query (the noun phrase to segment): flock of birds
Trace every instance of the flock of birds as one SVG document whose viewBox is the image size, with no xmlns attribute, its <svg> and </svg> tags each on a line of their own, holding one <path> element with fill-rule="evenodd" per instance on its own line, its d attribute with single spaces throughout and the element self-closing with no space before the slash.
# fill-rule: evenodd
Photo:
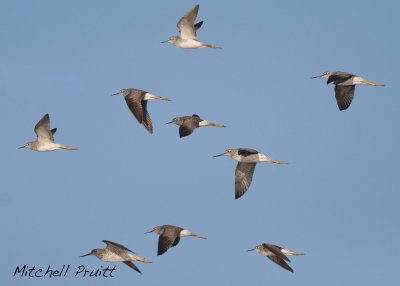
<svg viewBox="0 0 400 286">
<path fill-rule="evenodd" d="M 260 162 L 269 162 L 277 164 L 286 164 L 288 163 L 276 160 L 253 149 L 247 148 L 226 149 L 226 152 L 213 157 L 226 156 L 238 161 L 235 172 L 235 199 L 239 198 L 245 194 L 251 184 L 256 164 Z M 340 71 L 334 72 L 327 71 L 322 74 L 312 78 L 327 78 L 327 84 L 332 82 L 335 86 L 335 96 L 340 111 L 348 109 L 354 97 L 355 85 L 364 84 L 375 86 L 382 86 L 384 85 L 369 81 L 359 76 Z M 177 47 L 186 49 L 207 48 L 222 48 L 218 46 L 206 44 L 198 40 L 196 32 L 202 26 L 203 21 L 195 23 L 200 5 L 196 5 L 179 20 L 177 24 L 180 35 L 171 37 L 162 43 L 171 43 Z M 120 89 L 122 90 L 112 95 L 122 95 L 125 99 L 127 106 L 139 123 L 143 125 L 149 133 L 153 133 L 153 125 L 147 109 L 148 100 L 155 100 L 170 101 L 169 98 L 157 96 L 149 92 L 134 88 Z M 106 262 L 122 262 L 141 274 L 139 268 L 131 261 L 138 261 L 144 263 L 152 263 L 148 259 L 137 256 L 134 252 L 122 245 L 108 240 L 103 240 L 107 247 L 103 249 L 94 249 L 89 253 L 80 257 L 92 255 Z M 45 114 L 35 126 L 34 131 L 37 136 L 37 140 L 27 143 L 21 147 L 41 152 L 61 149 L 70 150 L 78 150 L 54 142 L 54 138 L 57 128 L 51 129 L 49 114 Z M 197 235 L 186 229 L 171 225 L 156 226 L 150 231 L 159 235 L 157 255 L 161 255 L 179 243 L 181 237 L 190 236 L 205 239 L 204 236 Z M 287 255 L 303 255 L 305 254 L 285 249 L 276 245 L 263 243 L 247 251 L 255 251 L 265 256 L 288 271 L 293 272 L 292 268 L 286 263 L 290 261 Z M 175 124 L 179 126 L 179 136 L 183 137 L 191 135 L 195 129 L 204 126 L 225 127 L 224 125 L 210 122 L 200 118 L 197 114 L 189 116 L 176 117 L 166 124 Z"/>
</svg>

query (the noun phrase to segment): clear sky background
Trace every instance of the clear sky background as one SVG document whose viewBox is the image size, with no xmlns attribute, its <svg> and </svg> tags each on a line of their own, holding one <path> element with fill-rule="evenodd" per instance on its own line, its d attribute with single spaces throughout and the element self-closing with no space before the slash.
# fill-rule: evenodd
<svg viewBox="0 0 400 286">
<path fill-rule="evenodd" d="M 398 83 L 400 7 L 397 1 L 52 1 L 0 1 L 0 103 L 1 145 L 0 216 L 1 230 L 0 281 L 2 285 L 202 285 L 396 285 L 398 278 L 400 229 L 399 136 L 400 90 Z M 103 248 L 102 239 L 118 242 L 151 260 L 152 264 L 136 263 L 143 273 L 139 274 L 119 263 L 114 278 L 75 278 L 73 270 L 83 263 L 88 269 L 109 265 L 94 257 L 79 258 L 94 248 Z M 250 190 L 239 200 L 234 200 L 234 170 L 237 162 L 225 157 L 211 158 L 231 147 L 253 148 L 289 165 L 258 163 Z M 357 86 L 353 103 L 347 111 L 338 111 L 332 85 L 326 86 L 326 80 L 309 78 L 326 70 L 347 71 L 387 86 L 383 87 Z M 176 22 L 198 2 L 200 6 L 198 20 L 205 20 L 198 37 L 209 44 L 220 45 L 223 49 L 184 50 L 160 42 L 177 33 Z M 172 98 L 171 102 L 150 102 L 148 108 L 153 120 L 154 134 L 150 135 L 130 113 L 123 98 L 109 95 L 128 87 L 140 88 L 160 96 Z M 52 127 L 57 127 L 56 141 L 80 150 L 42 153 L 16 148 L 35 138 L 33 127 L 45 113 L 50 113 Z M 187 228 L 209 239 L 183 238 L 178 246 L 156 257 L 158 235 L 143 233 L 161 224 L 173 224 Z M 292 259 L 293 275 L 259 254 L 245 251 L 262 242 L 275 244 L 307 254 Z M 177 125 L 163 125 L 174 117 L 194 114 L 210 121 L 226 124 L 225 130 L 211 127 L 198 129 L 189 137 L 179 139 Z M 12 278 L 16 266 L 55 267 L 71 264 L 70 274 L 65 278 Z"/>
</svg>

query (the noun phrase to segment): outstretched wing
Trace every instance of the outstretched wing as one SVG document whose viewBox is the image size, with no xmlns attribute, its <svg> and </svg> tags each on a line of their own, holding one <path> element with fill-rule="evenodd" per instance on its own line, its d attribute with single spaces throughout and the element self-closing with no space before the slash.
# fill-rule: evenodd
<svg viewBox="0 0 400 286">
<path fill-rule="evenodd" d="M 165 253 L 169 248 L 173 246 L 177 238 L 178 236 L 179 238 L 180 229 L 176 228 L 167 228 L 160 234 L 158 242 L 158 251 L 157 255 L 161 255 Z"/>
<path fill-rule="evenodd" d="M 38 141 L 49 141 L 54 142 L 53 133 L 54 135 L 55 131 L 53 132 L 54 128 L 51 132 L 49 129 L 50 129 L 50 121 L 49 114 L 45 114 L 39 121 L 35 126 L 34 131 L 36 133 Z"/>
<path fill-rule="evenodd" d="M 151 135 L 153 132 L 153 127 L 151 119 L 149 114 L 147 110 L 147 105 L 148 101 L 147 100 L 143 100 L 142 103 L 142 109 L 143 119 L 142 124 Z"/>
<path fill-rule="evenodd" d="M 120 254 L 121 250 L 130 251 L 128 252 L 134 253 L 133 251 L 118 243 L 117 243 L 110 241 L 106 240 L 102 240 L 102 242 L 106 243 L 106 248 L 113 252 L 118 254 L 119 252 Z"/>
<path fill-rule="evenodd" d="M 335 95 L 339 109 L 342 111 L 342 110 L 346 110 L 350 105 L 353 99 L 355 90 L 355 85 L 344 86 L 336 85 L 335 88 Z"/>
<path fill-rule="evenodd" d="M 180 126 L 179 130 L 179 134 L 181 138 L 189 135 L 193 133 L 194 129 L 198 126 L 198 119 L 195 117 L 188 117 L 187 119 L 182 122 L 184 123 Z"/>
<path fill-rule="evenodd" d="M 267 256 L 270 260 L 274 262 L 285 269 L 291 272 L 293 272 L 293 269 L 282 259 L 276 256 Z"/>
<path fill-rule="evenodd" d="M 196 5 L 195 7 L 188 12 L 178 21 L 177 26 L 179 30 L 180 34 L 181 39 L 196 39 L 196 31 L 197 29 L 195 27 L 194 22 L 197 16 L 199 8 L 199 5 Z M 198 28 L 202 25 L 200 23 L 200 25 Z"/>
<path fill-rule="evenodd" d="M 282 252 L 282 247 L 276 245 L 263 243 L 263 247 L 273 253 L 280 258 L 289 262 L 290 262 L 289 258 Z"/>
<path fill-rule="evenodd" d="M 237 199 L 241 197 L 248 189 L 252 181 L 253 174 L 255 169 L 256 163 L 247 163 L 239 162 L 237 165 L 235 172 L 235 199 Z"/>
<path fill-rule="evenodd" d="M 128 94 L 124 96 L 128 107 L 139 123 L 143 123 L 143 102 L 147 102 L 142 100 L 147 92 L 140 90 L 136 89 L 132 89 Z"/>
<path fill-rule="evenodd" d="M 140 270 L 133 262 L 129 261 L 124 261 L 123 263 L 125 264 L 136 271 L 140 273 L 142 272 Z"/>
</svg>

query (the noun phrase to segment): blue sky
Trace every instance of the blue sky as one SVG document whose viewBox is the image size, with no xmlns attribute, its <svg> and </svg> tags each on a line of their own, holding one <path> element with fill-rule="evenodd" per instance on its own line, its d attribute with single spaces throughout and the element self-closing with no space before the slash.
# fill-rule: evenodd
<svg viewBox="0 0 400 286">
<path fill-rule="evenodd" d="M 159 283 L 173 284 L 256 285 L 394 285 L 400 252 L 399 207 L 399 134 L 400 90 L 397 84 L 400 43 L 397 30 L 400 25 L 398 1 L 234 1 L 2 1 L 0 12 L 0 119 L 3 136 L 1 142 L 0 220 L 2 229 L 1 281 L 3 285 L 152 285 Z M 17 278 L 12 276 L 17 265 L 60 268 L 64 264 L 97 268 L 108 265 L 94 257 L 78 258 L 94 248 L 103 247 L 102 239 L 118 242 L 151 260 L 153 264 L 137 264 L 144 274 L 140 275 L 124 265 L 117 264 L 116 278 L 80 278 L 69 275 L 65 278 Z M 250 147 L 281 161 L 288 161 L 289 165 L 258 164 L 250 190 L 240 200 L 234 200 L 234 171 L 236 162 L 228 158 L 211 158 L 230 147 Z M 387 86 L 383 87 L 358 86 L 351 107 L 342 113 L 337 108 L 332 85 L 327 86 L 324 80 L 310 79 L 326 70 L 348 71 Z M 198 20 L 205 20 L 198 37 L 209 44 L 220 45 L 223 49 L 184 50 L 160 42 L 177 33 L 176 21 L 198 2 L 200 6 Z M 136 87 L 173 100 L 169 102 L 150 102 L 148 108 L 153 120 L 154 134 L 150 135 L 131 115 L 123 98 L 109 96 L 126 87 Z M 52 127 L 57 127 L 56 141 L 80 149 L 74 152 L 60 151 L 40 153 L 16 149 L 34 138 L 33 126 L 46 113 L 50 114 Z M 179 245 L 160 257 L 156 257 L 157 235 L 143 233 L 161 224 L 180 225 L 209 239 L 183 238 Z M 307 254 L 292 259 L 293 274 L 283 270 L 263 256 L 245 251 L 262 242 L 277 244 Z M 178 126 L 163 125 L 175 117 L 194 113 L 212 122 L 224 123 L 228 128 L 201 128 L 182 140 L 178 136 Z"/>
</svg>

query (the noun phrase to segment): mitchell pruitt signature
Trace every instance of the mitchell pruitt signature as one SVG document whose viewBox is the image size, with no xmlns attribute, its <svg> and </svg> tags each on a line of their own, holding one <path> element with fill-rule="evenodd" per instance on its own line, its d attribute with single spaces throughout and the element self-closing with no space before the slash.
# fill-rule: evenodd
<svg viewBox="0 0 400 286">
<path fill-rule="evenodd" d="M 116 274 L 113 272 L 116 271 L 116 266 L 110 267 L 108 264 L 107 267 L 100 266 L 100 268 L 92 269 L 87 269 L 84 265 L 80 265 L 76 267 L 70 271 L 70 264 L 61 266 L 63 267 L 56 269 L 49 265 L 45 268 L 40 267 L 35 265 L 31 266 L 27 265 L 17 266 L 13 274 L 14 277 L 24 277 L 39 278 L 43 278 L 64 277 L 72 275 L 75 277 L 105 277 L 107 278 L 112 277 L 116 277 L 112 274 Z"/>
</svg>

